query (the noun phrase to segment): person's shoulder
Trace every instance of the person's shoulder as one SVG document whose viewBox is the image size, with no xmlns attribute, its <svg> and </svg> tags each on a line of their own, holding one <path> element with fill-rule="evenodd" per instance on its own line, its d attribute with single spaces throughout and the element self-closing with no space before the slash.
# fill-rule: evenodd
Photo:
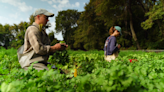
<svg viewBox="0 0 164 92">
<path fill-rule="evenodd" d="M 116 37 L 114 36 L 109 36 L 110 37 L 107 37 L 111 39 L 112 37 L 112 39 Z"/>
<path fill-rule="evenodd" d="M 115 36 L 111 36 L 110 39 L 116 40 L 116 37 Z"/>
<path fill-rule="evenodd" d="M 37 30 L 35 29 L 39 30 L 39 28 L 38 27 L 34 25 L 31 25 L 27 28 L 31 30 Z"/>
<path fill-rule="evenodd" d="M 38 32 L 36 33 L 40 32 L 39 29 L 39 28 L 35 27 L 37 26 L 32 25 L 28 27 L 26 31 L 31 33 L 35 33 Z"/>
<path fill-rule="evenodd" d="M 38 30 L 39 30 L 39 25 L 37 23 L 33 22 L 32 25 L 31 25 L 26 29 L 29 30 L 35 30 L 33 31 Z"/>
</svg>

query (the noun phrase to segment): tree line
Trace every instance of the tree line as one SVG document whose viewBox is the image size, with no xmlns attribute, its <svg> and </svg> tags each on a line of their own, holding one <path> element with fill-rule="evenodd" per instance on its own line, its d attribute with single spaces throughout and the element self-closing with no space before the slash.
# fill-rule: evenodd
<svg viewBox="0 0 164 92">
<path fill-rule="evenodd" d="M 0 47 L 3 47 L 7 49 L 12 48 L 18 49 L 18 48 L 24 44 L 24 38 L 26 30 L 34 21 L 34 17 L 32 14 L 29 18 L 30 22 L 20 22 L 19 24 L 15 24 L 11 25 L 7 24 L 4 25 L 0 24 Z M 60 42 L 54 37 L 54 33 L 52 30 L 48 35 L 51 41 L 51 45 L 56 44 L 54 43 Z M 50 26 L 50 24 L 49 22 L 47 26 Z"/>
<path fill-rule="evenodd" d="M 164 0 L 118 0 L 120 1 L 112 0 L 91 0 L 84 6 L 84 11 L 80 12 L 76 10 L 71 9 L 60 11 L 59 11 L 57 16 L 55 18 L 56 26 L 55 28 L 56 32 L 52 31 L 52 32 L 48 34 L 52 42 L 51 45 L 55 44 L 55 43 L 59 42 L 54 36 L 55 32 L 57 35 L 57 33 L 62 32 L 63 38 L 67 44 L 68 44 L 70 49 L 77 50 L 79 49 L 84 50 L 92 50 L 96 49 L 98 50 L 102 50 L 104 46 L 104 43 L 109 34 L 108 32 L 110 27 L 117 25 L 121 27 L 122 29 L 122 33 L 123 35 L 121 37 L 117 38 L 117 42 L 122 45 L 122 49 L 163 49 L 164 47 L 164 24 L 163 26 L 164 20 L 163 16 L 164 14 Z M 26 30 L 27 27 L 32 24 L 33 20 L 33 16 L 31 15 L 29 19 L 30 19 L 30 23 L 24 22 L 19 23 L 21 24 L 7 25 L 9 24 L 3 25 L 0 24 L 0 45 L 6 48 L 18 48 L 23 44 L 24 34 Z"/>
</svg>

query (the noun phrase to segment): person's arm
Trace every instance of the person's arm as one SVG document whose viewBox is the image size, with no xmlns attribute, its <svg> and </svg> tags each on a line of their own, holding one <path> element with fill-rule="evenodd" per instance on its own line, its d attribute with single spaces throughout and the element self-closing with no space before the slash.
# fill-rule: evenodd
<svg viewBox="0 0 164 92">
<path fill-rule="evenodd" d="M 44 55 L 49 54 L 50 50 L 50 45 L 43 45 L 42 41 L 41 43 L 41 39 L 42 35 L 41 37 L 41 32 L 36 29 L 37 30 L 30 30 L 28 34 L 28 38 L 30 43 L 34 50 L 36 54 Z"/>
<path fill-rule="evenodd" d="M 50 47 L 50 52 L 52 55 L 55 51 L 59 50 L 63 50 L 67 48 L 69 46 L 64 43 L 63 44 L 59 43 L 58 43 Z"/>
<path fill-rule="evenodd" d="M 119 50 L 117 46 L 116 45 L 116 38 L 112 37 L 110 41 L 109 48 L 109 52 L 113 53 L 114 52 L 118 50 Z"/>
</svg>

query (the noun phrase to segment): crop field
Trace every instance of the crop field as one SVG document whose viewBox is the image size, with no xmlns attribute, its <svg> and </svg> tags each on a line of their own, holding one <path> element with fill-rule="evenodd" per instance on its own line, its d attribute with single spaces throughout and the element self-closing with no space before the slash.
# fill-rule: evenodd
<svg viewBox="0 0 164 92">
<path fill-rule="evenodd" d="M 70 51 L 70 50 L 63 52 L 58 52 L 50 57 L 48 61 L 55 65 L 59 69 L 53 70 L 55 69 L 50 69 L 51 65 L 49 65 L 49 71 L 43 70 L 40 71 L 34 70 L 31 66 L 28 71 L 23 70 L 20 66 L 17 58 L 16 49 L 8 49 L 8 50 L 1 48 L 0 51 L 0 92 L 57 92 L 114 92 L 164 92 L 164 52 L 157 53 L 153 52 L 133 51 L 120 51 L 118 58 L 109 63 L 109 62 L 105 61 L 104 58 L 103 51 L 91 50 L 93 51 Z M 61 69 L 64 73 L 60 73 Z M 76 69 L 78 71 L 75 73 Z M 77 77 L 76 75 L 77 72 Z"/>
</svg>

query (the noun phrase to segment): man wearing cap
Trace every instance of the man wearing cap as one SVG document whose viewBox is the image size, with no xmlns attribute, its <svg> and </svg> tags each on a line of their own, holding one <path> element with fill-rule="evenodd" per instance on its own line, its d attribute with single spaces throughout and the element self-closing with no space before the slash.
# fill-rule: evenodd
<svg viewBox="0 0 164 92">
<path fill-rule="evenodd" d="M 104 55 L 105 55 L 104 59 L 110 62 L 112 61 L 110 60 L 114 60 L 117 56 L 118 57 L 119 50 L 121 47 L 121 45 L 119 44 L 117 44 L 116 37 L 120 36 L 121 35 L 122 35 L 121 31 L 121 27 L 117 26 L 114 26 L 110 28 L 109 32 L 110 36 L 108 37 L 107 38 L 105 42 L 104 49 Z"/>
<path fill-rule="evenodd" d="M 47 65 L 47 61 L 49 57 L 49 55 L 55 53 L 55 51 L 60 50 L 64 50 L 64 49 L 69 46 L 65 44 L 60 45 L 62 44 L 58 43 L 53 46 L 50 46 L 50 41 L 47 34 L 46 33 L 44 28 L 49 20 L 48 19 L 49 17 L 53 17 L 54 15 L 55 14 L 51 13 L 44 9 L 37 9 L 33 14 L 35 21 L 32 25 L 27 28 L 25 35 L 24 41 L 24 45 L 20 48 L 19 47 L 17 54 L 18 52 L 18 59 L 21 66 L 23 68 L 26 70 L 27 70 L 29 66 L 31 66 L 32 63 L 38 61 L 38 62 L 33 64 L 33 68 L 37 69 L 38 70 L 44 70 L 44 69 L 48 70 Z M 43 27 L 38 26 L 40 25 L 43 25 Z"/>
</svg>

